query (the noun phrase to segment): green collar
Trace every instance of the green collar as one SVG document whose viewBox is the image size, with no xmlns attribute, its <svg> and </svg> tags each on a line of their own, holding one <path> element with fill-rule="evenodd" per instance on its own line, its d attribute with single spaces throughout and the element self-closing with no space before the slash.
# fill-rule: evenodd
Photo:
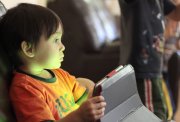
<svg viewBox="0 0 180 122">
<path fill-rule="evenodd" d="M 47 79 L 37 76 L 27 73 L 19 69 L 16 70 L 16 71 L 23 74 L 27 75 L 35 79 L 48 83 L 53 83 L 57 80 L 56 79 L 55 75 L 51 70 L 45 69 L 46 70 L 51 74 L 52 74 L 53 78 L 49 79 Z"/>
</svg>

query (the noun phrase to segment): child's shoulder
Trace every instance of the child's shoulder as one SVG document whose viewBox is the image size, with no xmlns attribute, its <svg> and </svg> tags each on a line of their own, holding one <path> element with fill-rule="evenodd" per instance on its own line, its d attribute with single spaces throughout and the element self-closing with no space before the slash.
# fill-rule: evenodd
<svg viewBox="0 0 180 122">
<path fill-rule="evenodd" d="M 53 72 L 57 75 L 70 75 L 68 72 L 60 68 L 56 69 L 52 69 Z"/>
<path fill-rule="evenodd" d="M 67 80 L 74 81 L 75 80 L 75 76 L 71 75 L 66 71 L 60 68 L 56 69 L 50 70 L 53 71 L 55 75 L 61 79 L 62 79 L 62 78 Z"/>
<path fill-rule="evenodd" d="M 12 91 L 19 89 L 27 89 L 29 88 L 33 89 L 31 88 L 42 90 L 43 88 L 40 82 L 32 77 L 28 75 L 21 73 L 20 73 L 15 70 L 14 69 L 13 74 L 14 75 L 11 83 L 10 89 L 9 89 L 11 92 L 12 94 Z"/>
<path fill-rule="evenodd" d="M 13 85 L 17 86 L 23 84 L 33 84 L 33 82 L 36 82 L 35 79 L 25 74 L 17 72 L 15 69 L 13 72 L 13 77 L 11 85 L 12 87 L 12 85 L 15 86 Z"/>
<path fill-rule="evenodd" d="M 13 75 L 13 82 L 14 80 L 23 81 L 27 81 L 29 78 L 29 76 L 25 74 L 17 72 L 15 69 L 13 72 L 14 77 Z"/>
</svg>

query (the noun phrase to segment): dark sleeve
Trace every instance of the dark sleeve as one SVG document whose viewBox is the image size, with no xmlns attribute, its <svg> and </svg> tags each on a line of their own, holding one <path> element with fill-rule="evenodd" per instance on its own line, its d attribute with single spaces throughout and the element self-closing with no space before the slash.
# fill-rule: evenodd
<svg viewBox="0 0 180 122">
<path fill-rule="evenodd" d="M 171 1 L 173 0 L 163 0 L 164 2 L 164 14 L 167 15 L 172 12 L 175 8 L 177 6 Z"/>
<path fill-rule="evenodd" d="M 51 120 L 46 120 L 44 121 L 40 121 L 43 122 L 55 122 Z"/>
<path fill-rule="evenodd" d="M 137 1 L 138 0 L 120 0 L 118 1 L 122 1 L 127 4 L 131 4 Z"/>
<path fill-rule="evenodd" d="M 130 4 L 136 0 L 123 0 L 128 4 Z"/>
</svg>

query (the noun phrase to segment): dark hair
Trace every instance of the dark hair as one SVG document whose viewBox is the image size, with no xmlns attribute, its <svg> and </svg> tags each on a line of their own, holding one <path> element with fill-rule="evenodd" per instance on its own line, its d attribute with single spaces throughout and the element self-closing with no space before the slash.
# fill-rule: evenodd
<svg viewBox="0 0 180 122">
<path fill-rule="evenodd" d="M 18 56 L 18 51 L 22 50 L 21 49 L 21 45 L 22 41 L 26 41 L 31 45 L 36 47 L 38 42 L 39 42 L 41 36 L 44 35 L 47 40 L 51 35 L 55 33 L 58 28 L 60 23 L 63 29 L 62 24 L 59 18 L 54 12 L 47 8 L 38 5 L 25 3 L 22 3 L 17 6 L 8 10 L 6 14 L 4 15 L 0 21 L 0 42 L 3 46 L 10 57 L 10 59 L 16 67 L 22 64 L 22 62 Z"/>
</svg>

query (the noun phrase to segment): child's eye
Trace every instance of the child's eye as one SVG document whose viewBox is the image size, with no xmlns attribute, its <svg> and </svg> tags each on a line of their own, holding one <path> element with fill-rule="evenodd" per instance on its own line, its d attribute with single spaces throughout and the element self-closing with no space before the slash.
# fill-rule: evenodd
<svg viewBox="0 0 180 122">
<path fill-rule="evenodd" d="M 55 39 L 54 42 L 55 43 L 59 40 L 57 39 Z"/>
</svg>

